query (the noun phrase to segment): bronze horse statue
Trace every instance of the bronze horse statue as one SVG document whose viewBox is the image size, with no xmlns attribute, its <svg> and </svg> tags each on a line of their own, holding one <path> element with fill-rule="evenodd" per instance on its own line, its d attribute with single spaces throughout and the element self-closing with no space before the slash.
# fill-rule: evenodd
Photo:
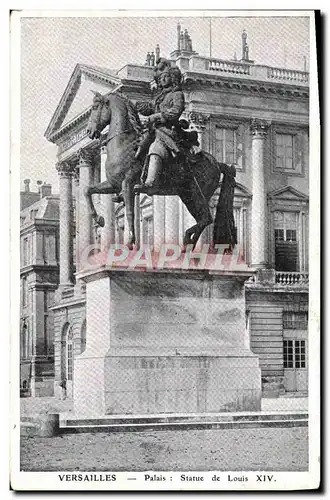
<svg viewBox="0 0 330 500">
<path fill-rule="evenodd" d="M 132 102 L 125 96 L 117 92 L 103 96 L 95 92 L 87 132 L 90 139 L 99 139 L 104 128 L 109 125 L 106 141 L 107 157 L 105 167 L 107 180 L 86 188 L 85 193 L 90 213 L 96 225 L 104 226 L 104 218 L 97 214 L 92 198 L 92 194 L 115 194 L 122 193 L 126 209 L 126 216 L 129 229 L 127 247 L 132 250 L 135 243 L 134 210 L 134 204 L 135 194 L 134 187 L 139 181 L 143 171 L 144 162 L 135 158 L 135 154 L 143 131 L 139 116 Z M 196 224 L 186 230 L 184 237 L 184 247 L 190 244 L 194 248 L 203 230 L 213 222 L 209 207 L 209 201 L 219 185 L 220 175 L 224 174 L 215 223 L 215 233 L 218 219 L 221 235 L 215 237 L 217 243 L 227 243 L 232 246 L 236 244 L 236 236 L 230 201 L 232 201 L 235 182 L 235 167 L 219 162 L 209 153 L 201 152 L 196 155 L 196 161 L 191 156 L 191 161 L 174 161 L 163 167 L 158 195 L 178 195 L 196 221 Z"/>
</svg>

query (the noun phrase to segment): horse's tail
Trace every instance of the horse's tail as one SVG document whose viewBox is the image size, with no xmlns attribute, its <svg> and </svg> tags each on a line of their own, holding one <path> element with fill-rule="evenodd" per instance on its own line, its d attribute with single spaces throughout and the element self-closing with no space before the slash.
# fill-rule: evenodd
<svg viewBox="0 0 330 500">
<path fill-rule="evenodd" d="M 237 243 L 237 231 L 235 225 L 233 209 L 235 182 L 236 171 L 235 166 L 217 162 L 218 169 L 223 176 L 219 198 L 218 200 L 214 222 L 213 239 L 213 244 L 228 244 L 232 249 Z"/>
</svg>

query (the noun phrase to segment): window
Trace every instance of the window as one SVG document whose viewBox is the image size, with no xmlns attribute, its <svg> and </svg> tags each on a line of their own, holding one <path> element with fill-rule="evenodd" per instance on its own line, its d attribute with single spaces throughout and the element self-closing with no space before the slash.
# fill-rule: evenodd
<svg viewBox="0 0 330 500">
<path fill-rule="evenodd" d="M 29 261 L 29 243 L 28 238 L 24 238 L 23 243 L 23 266 L 28 265 Z"/>
<path fill-rule="evenodd" d="M 21 357 L 22 359 L 26 359 L 28 356 L 28 330 L 27 319 L 23 319 L 22 321 L 21 332 Z"/>
<path fill-rule="evenodd" d="M 38 209 L 34 209 L 30 211 L 30 218 L 32 221 L 36 218 L 38 211 Z"/>
<path fill-rule="evenodd" d="M 278 241 L 284 241 L 284 230 L 282 229 L 275 229 L 275 239 L 276 243 Z"/>
<path fill-rule="evenodd" d="M 23 279 L 22 277 L 21 287 L 22 285 L 22 305 L 24 308 L 27 304 L 27 280 L 25 276 Z"/>
<path fill-rule="evenodd" d="M 286 241 L 292 242 L 296 242 L 297 240 L 296 230 L 291 230 L 287 229 L 286 232 Z"/>
<path fill-rule="evenodd" d="M 302 368 L 306 368 L 306 340 L 284 340 L 283 345 L 284 364 L 284 368 L 295 368 L 297 369 Z"/>
<path fill-rule="evenodd" d="M 280 170 L 294 170 L 295 166 L 294 165 L 294 135 L 288 134 L 276 133 L 276 168 Z"/>
<path fill-rule="evenodd" d="M 72 327 L 70 327 L 67 334 L 66 350 L 67 350 L 66 356 L 67 364 L 66 370 L 67 380 L 72 380 L 73 378 L 73 332 Z"/>
<path fill-rule="evenodd" d="M 287 230 L 279 229 L 275 229 L 275 241 L 278 242 L 280 241 L 295 242 L 297 241 L 297 237 L 296 230 L 289 229 Z"/>
<path fill-rule="evenodd" d="M 274 228 L 275 250 L 275 269 L 279 271 L 292 271 L 294 272 L 299 270 L 299 252 L 297 231 L 299 214 L 297 212 L 275 211 L 274 214 Z"/>
<path fill-rule="evenodd" d="M 229 164 L 236 163 L 236 129 L 230 128 L 222 128 L 216 127 L 216 157 L 218 161 L 223 162 Z"/>
<path fill-rule="evenodd" d="M 287 311 L 283 313 L 283 328 L 286 329 L 291 329 L 306 330 L 308 327 L 308 313 L 306 312 L 295 312 Z"/>
</svg>

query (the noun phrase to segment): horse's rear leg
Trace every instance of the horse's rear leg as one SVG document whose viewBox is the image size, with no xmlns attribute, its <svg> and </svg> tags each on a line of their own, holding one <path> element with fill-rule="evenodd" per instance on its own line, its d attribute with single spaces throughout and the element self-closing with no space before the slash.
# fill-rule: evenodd
<svg viewBox="0 0 330 500">
<path fill-rule="evenodd" d="M 192 245 L 193 250 L 194 249 L 202 233 L 206 227 L 212 223 L 212 219 L 209 207 L 208 202 L 205 198 L 202 199 L 200 193 L 196 193 L 182 194 L 180 196 L 183 202 L 186 206 L 191 215 L 194 217 L 197 222 L 196 224 L 186 230 L 183 243 L 185 252 L 187 245 Z"/>
<path fill-rule="evenodd" d="M 135 223 L 135 194 L 134 187 L 139 177 L 140 171 L 140 167 L 138 165 L 127 173 L 122 185 L 122 193 L 124 198 L 126 217 L 127 222 L 128 226 L 128 241 L 126 242 L 128 249 L 132 250 L 135 243 L 136 243 L 135 228 L 134 221 Z"/>
<path fill-rule="evenodd" d="M 87 201 L 89 212 L 93 219 L 96 225 L 101 226 L 99 227 L 104 227 L 105 222 L 103 217 L 97 214 L 92 198 L 92 194 L 106 194 L 110 195 L 118 192 L 118 187 L 111 184 L 107 180 L 100 183 L 85 188 L 84 193 Z"/>
</svg>

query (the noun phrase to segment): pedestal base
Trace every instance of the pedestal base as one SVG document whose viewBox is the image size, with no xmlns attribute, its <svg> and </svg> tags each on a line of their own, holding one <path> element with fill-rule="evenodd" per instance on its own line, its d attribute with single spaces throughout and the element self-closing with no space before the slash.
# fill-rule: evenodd
<svg viewBox="0 0 330 500">
<path fill-rule="evenodd" d="M 125 414 L 200 413 L 232 411 L 260 411 L 261 391 L 261 377 L 258 359 L 249 349 L 249 341 L 245 327 L 244 276 L 211 275 L 207 273 L 184 273 L 174 274 L 169 272 L 143 273 L 106 271 L 87 275 L 87 344 L 85 352 L 75 359 L 74 372 L 74 410 L 76 414 L 89 416 Z"/>
<path fill-rule="evenodd" d="M 199 356 L 121 357 L 107 356 L 101 360 L 89 359 L 81 360 L 75 365 L 80 374 L 80 386 L 85 389 L 79 393 L 75 392 L 74 406 L 75 412 L 80 415 L 104 415 L 180 413 L 203 413 L 233 411 L 260 411 L 260 371 L 258 367 L 258 360 L 254 357 L 224 356 Z M 104 378 L 104 389 L 101 393 L 98 389 L 97 372 Z M 93 382 L 92 396 L 87 378 L 92 378 Z M 100 366 L 96 371 L 96 364 Z"/>
</svg>

